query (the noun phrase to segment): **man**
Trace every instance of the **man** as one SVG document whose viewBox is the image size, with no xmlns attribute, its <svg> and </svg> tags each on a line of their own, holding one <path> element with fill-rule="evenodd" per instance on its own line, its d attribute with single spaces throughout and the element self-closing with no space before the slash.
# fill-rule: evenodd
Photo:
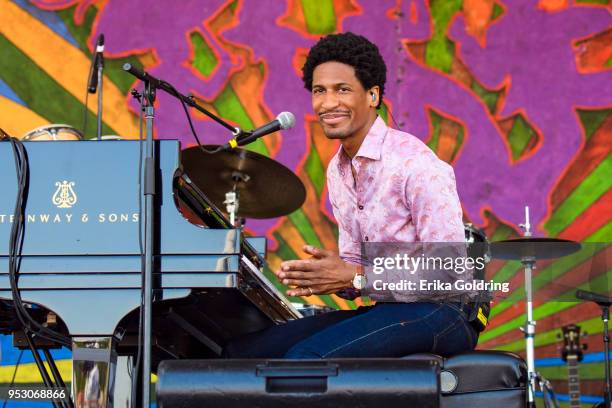
<svg viewBox="0 0 612 408">
<path fill-rule="evenodd" d="M 287 294 L 291 296 L 305 296 L 336 293 L 355 297 L 361 291 L 379 301 L 376 305 L 347 311 L 338 311 L 298 320 L 251 335 L 229 346 L 226 351 L 230 357 L 334 358 L 339 357 L 400 357 L 411 353 L 428 352 L 449 355 L 473 349 L 477 340 L 477 333 L 468 322 L 464 302 L 443 303 L 423 300 L 413 294 L 392 294 L 391 303 L 385 297 L 377 299 L 371 280 L 365 278 L 361 249 L 363 242 L 461 242 L 465 241 L 461 211 L 452 168 L 437 158 L 430 149 L 414 136 L 387 127 L 376 111 L 382 102 L 386 78 L 386 66 L 376 46 L 363 37 L 348 32 L 324 37 L 310 51 L 303 69 L 304 87 L 311 91 L 313 108 L 327 138 L 340 140 L 341 147 L 328 166 L 327 177 L 329 196 L 339 228 L 339 254 L 311 246 L 303 247 L 310 259 L 285 261 L 276 273 L 282 283 L 290 287 Z"/>
</svg>

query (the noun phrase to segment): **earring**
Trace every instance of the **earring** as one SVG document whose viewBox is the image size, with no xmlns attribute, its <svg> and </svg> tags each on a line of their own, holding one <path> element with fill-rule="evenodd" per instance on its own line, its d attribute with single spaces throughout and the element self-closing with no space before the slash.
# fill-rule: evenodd
<svg viewBox="0 0 612 408">
<path fill-rule="evenodd" d="M 372 93 L 371 96 L 372 94 L 372 102 L 375 102 L 376 100 L 376 94 Z"/>
</svg>

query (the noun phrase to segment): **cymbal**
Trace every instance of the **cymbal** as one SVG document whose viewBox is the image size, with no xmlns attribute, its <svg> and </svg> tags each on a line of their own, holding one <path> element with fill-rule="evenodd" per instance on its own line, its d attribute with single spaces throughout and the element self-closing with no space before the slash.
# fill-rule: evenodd
<svg viewBox="0 0 612 408">
<path fill-rule="evenodd" d="M 239 195 L 239 205 L 237 213 L 241 217 L 261 219 L 272 218 L 286 215 L 298 209 L 305 201 L 306 191 L 302 182 L 292 171 L 280 163 L 263 155 L 243 149 L 237 149 L 210 154 L 203 153 L 197 146 L 182 150 L 182 164 L 184 171 L 198 188 L 219 208 L 225 209 L 225 194 L 235 188 Z M 212 149 L 216 146 L 205 146 Z"/>
<path fill-rule="evenodd" d="M 491 243 L 491 254 L 493 258 L 511 260 L 522 260 L 529 257 L 537 259 L 547 259 L 558 258 L 569 255 L 580 250 L 581 246 L 579 243 L 568 240 L 553 238 L 522 237 L 524 238 L 513 239 L 494 242 Z"/>
</svg>

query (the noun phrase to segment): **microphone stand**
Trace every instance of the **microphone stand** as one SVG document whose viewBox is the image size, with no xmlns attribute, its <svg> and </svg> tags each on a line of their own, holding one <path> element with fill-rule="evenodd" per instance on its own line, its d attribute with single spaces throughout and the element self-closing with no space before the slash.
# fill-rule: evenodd
<svg viewBox="0 0 612 408">
<path fill-rule="evenodd" d="M 183 102 L 187 105 L 192 107 L 210 118 L 232 132 L 234 136 L 245 134 L 240 128 L 231 125 L 209 111 L 200 106 L 191 95 L 187 96 L 179 92 L 170 84 L 151 75 L 128 63 L 125 63 L 122 68 L 133 75 L 140 79 L 144 82 L 148 81 L 152 81 L 156 89 L 160 89 Z"/>
<path fill-rule="evenodd" d="M 143 322 L 144 327 L 143 334 L 143 357 L 142 386 L 143 390 L 142 401 L 142 408 L 150 408 L 151 347 L 152 317 L 152 285 L 154 258 L 154 228 L 157 220 L 155 212 L 156 176 L 159 171 L 155 158 L 153 138 L 154 114 L 154 103 L 157 89 L 160 89 L 181 100 L 188 105 L 193 107 L 210 117 L 223 126 L 232 131 L 235 136 L 244 133 L 238 128 L 232 126 L 197 104 L 192 97 L 188 97 L 178 92 L 172 85 L 149 74 L 126 62 L 122 68 L 144 82 L 143 100 L 144 98 L 146 133 L 145 158 L 142 171 L 144 176 L 145 216 L 144 224 L 145 232 L 145 243 L 144 254 L 145 260 L 144 277 Z"/>
<path fill-rule="evenodd" d="M 154 253 L 154 233 L 153 229 L 155 225 L 155 192 L 157 170 L 156 166 L 153 137 L 154 115 L 154 104 L 156 93 L 156 86 L 148 79 L 144 84 L 144 90 L 143 94 L 145 115 L 146 132 L 145 155 L 143 172 L 144 176 L 145 216 L 144 226 L 145 230 L 145 244 L 144 297 L 143 312 L 144 316 L 143 345 L 143 374 L 142 381 L 143 395 L 142 399 L 143 407 L 150 408 L 151 347 L 152 319 L 152 288 Z"/>
<path fill-rule="evenodd" d="M 604 395 L 604 403 L 598 403 L 592 408 L 612 408 L 612 392 L 609 359 L 609 347 L 610 341 L 608 324 L 609 320 L 609 311 L 610 303 L 597 302 L 602 310 L 603 331 L 604 353 L 605 374 Z"/>
<path fill-rule="evenodd" d="M 101 140 L 102 124 L 102 118 L 103 108 L 102 104 L 103 96 L 103 79 L 104 59 L 102 51 L 96 60 L 97 62 L 97 75 L 98 79 L 97 100 L 97 140 L 99 141 Z"/>
</svg>

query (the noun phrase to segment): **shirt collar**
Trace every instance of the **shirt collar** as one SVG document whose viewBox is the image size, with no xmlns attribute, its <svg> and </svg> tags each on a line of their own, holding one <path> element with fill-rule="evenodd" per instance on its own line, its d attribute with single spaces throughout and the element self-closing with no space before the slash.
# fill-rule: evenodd
<svg viewBox="0 0 612 408">
<path fill-rule="evenodd" d="M 382 146 L 388 127 L 380 116 L 378 116 L 363 141 L 355 157 L 365 157 L 374 160 L 380 160 L 381 156 Z M 344 150 L 342 146 L 340 146 L 340 155 L 342 159 L 351 161 L 350 159 Z"/>
</svg>

